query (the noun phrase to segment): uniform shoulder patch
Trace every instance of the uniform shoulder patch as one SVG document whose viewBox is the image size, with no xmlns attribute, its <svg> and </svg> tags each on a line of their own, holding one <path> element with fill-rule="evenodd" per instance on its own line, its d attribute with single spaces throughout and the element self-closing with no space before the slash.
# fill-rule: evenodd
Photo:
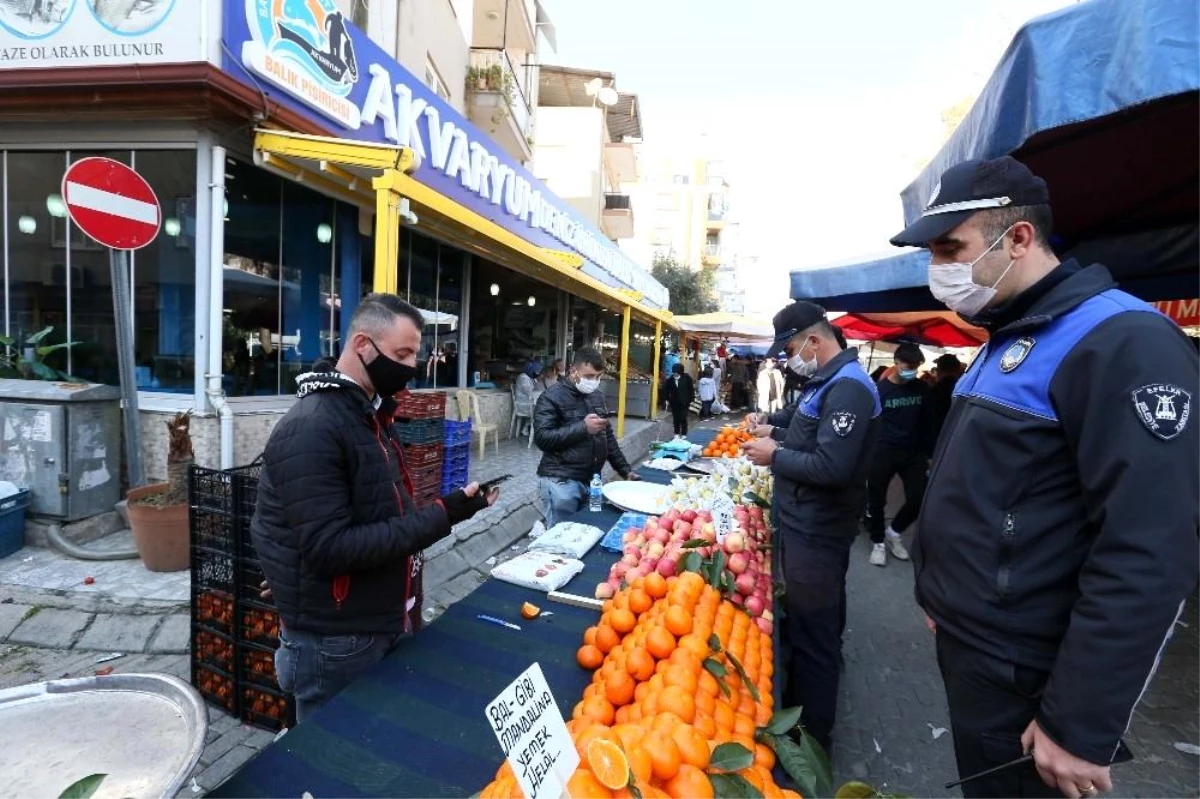
<svg viewBox="0 0 1200 799">
<path fill-rule="evenodd" d="M 1190 416 L 1191 393 L 1177 385 L 1156 383 L 1144 386 L 1133 391 L 1132 398 L 1135 412 L 1142 423 L 1153 435 L 1165 441 L 1175 438 L 1185 430 Z"/>
<path fill-rule="evenodd" d="M 1000 372 L 1009 373 L 1015 370 L 1029 355 L 1036 342 L 1032 337 L 1021 337 L 1010 345 L 1003 355 L 999 364 Z"/>
<path fill-rule="evenodd" d="M 855 425 L 857 418 L 856 414 L 848 411 L 838 411 L 832 414 L 831 419 L 832 428 L 837 435 L 841 437 L 845 437 L 851 433 Z"/>
</svg>

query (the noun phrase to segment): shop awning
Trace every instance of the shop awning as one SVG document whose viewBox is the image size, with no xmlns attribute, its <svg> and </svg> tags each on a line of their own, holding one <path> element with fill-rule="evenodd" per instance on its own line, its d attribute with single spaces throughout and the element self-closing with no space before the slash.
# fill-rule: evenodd
<svg viewBox="0 0 1200 799">
<path fill-rule="evenodd" d="M 406 174 L 411 164 L 411 151 L 397 146 L 261 129 L 255 137 L 255 160 L 260 166 L 292 178 L 333 196 L 379 213 L 388 191 L 408 201 L 417 218 L 415 229 L 614 311 L 629 307 L 634 318 L 651 325 L 658 323 L 671 330 L 676 327 L 671 313 L 644 305 L 635 291 L 611 287 L 581 270 L 583 260 L 579 255 L 532 244 L 481 215 L 444 196 Z"/>
<path fill-rule="evenodd" d="M 986 342 L 988 337 L 985 330 L 970 325 L 955 314 L 948 312 L 911 313 L 878 313 L 846 314 L 833 320 L 833 324 L 839 327 L 849 339 L 868 341 L 906 341 L 929 346 L 945 348 L 976 347 Z"/>
<path fill-rule="evenodd" d="M 770 321 L 756 317 L 722 312 L 715 312 L 706 314 L 677 316 L 673 318 L 681 332 L 725 338 L 732 340 L 770 340 L 774 338 L 774 331 Z"/>
</svg>

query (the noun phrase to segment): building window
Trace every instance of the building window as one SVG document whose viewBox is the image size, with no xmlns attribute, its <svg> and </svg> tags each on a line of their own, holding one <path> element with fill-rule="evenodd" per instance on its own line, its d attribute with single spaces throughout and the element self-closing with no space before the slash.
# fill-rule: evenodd
<svg viewBox="0 0 1200 799">
<path fill-rule="evenodd" d="M 440 74 L 432 60 L 427 57 L 425 69 L 425 82 L 436 93 L 438 97 L 448 102 L 451 98 L 444 81 L 441 79 Z"/>
<path fill-rule="evenodd" d="M 672 210 L 676 209 L 676 197 L 675 193 L 665 192 L 656 195 L 655 209 L 659 210 Z"/>
<path fill-rule="evenodd" d="M 4 186 L 3 255 L 8 266 L 7 281 L 0 287 L 4 300 L 1 310 L 4 332 L 22 351 L 28 338 L 49 328 L 38 341 L 39 347 L 66 345 L 43 356 L 44 364 L 57 372 L 97 383 L 118 384 L 115 318 L 108 252 L 71 223 L 59 192 L 62 176 L 69 165 L 87 156 L 105 156 L 137 168 L 153 187 L 163 207 L 164 229 L 150 245 L 129 255 L 137 388 L 165 392 L 190 393 L 194 390 L 194 339 L 196 164 L 194 150 L 102 151 L 0 151 L 0 181 Z"/>
</svg>

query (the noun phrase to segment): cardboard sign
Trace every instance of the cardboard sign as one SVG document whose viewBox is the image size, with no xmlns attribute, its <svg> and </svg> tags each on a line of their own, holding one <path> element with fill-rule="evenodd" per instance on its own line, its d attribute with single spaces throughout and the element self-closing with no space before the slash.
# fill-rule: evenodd
<svg viewBox="0 0 1200 799">
<path fill-rule="evenodd" d="M 503 690 L 487 707 L 486 716 L 527 799 L 556 799 L 564 794 L 566 783 L 579 764 L 580 759 L 539 664 L 535 663 Z"/>
<path fill-rule="evenodd" d="M 722 493 L 713 499 L 712 510 L 713 522 L 716 530 L 718 543 L 723 543 L 725 538 L 733 530 L 734 514 L 734 503 L 730 497 Z"/>
</svg>

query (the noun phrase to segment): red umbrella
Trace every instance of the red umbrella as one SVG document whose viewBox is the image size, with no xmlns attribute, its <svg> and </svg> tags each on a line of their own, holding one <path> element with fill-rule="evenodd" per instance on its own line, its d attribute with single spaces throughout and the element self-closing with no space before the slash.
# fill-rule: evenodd
<svg viewBox="0 0 1200 799">
<path fill-rule="evenodd" d="M 849 339 L 869 341 L 890 341 L 903 340 L 943 348 L 977 347 L 987 341 L 986 331 L 968 324 L 955 314 L 931 312 L 927 313 L 880 313 L 846 314 L 833 320 L 833 324 L 837 325 Z"/>
</svg>

